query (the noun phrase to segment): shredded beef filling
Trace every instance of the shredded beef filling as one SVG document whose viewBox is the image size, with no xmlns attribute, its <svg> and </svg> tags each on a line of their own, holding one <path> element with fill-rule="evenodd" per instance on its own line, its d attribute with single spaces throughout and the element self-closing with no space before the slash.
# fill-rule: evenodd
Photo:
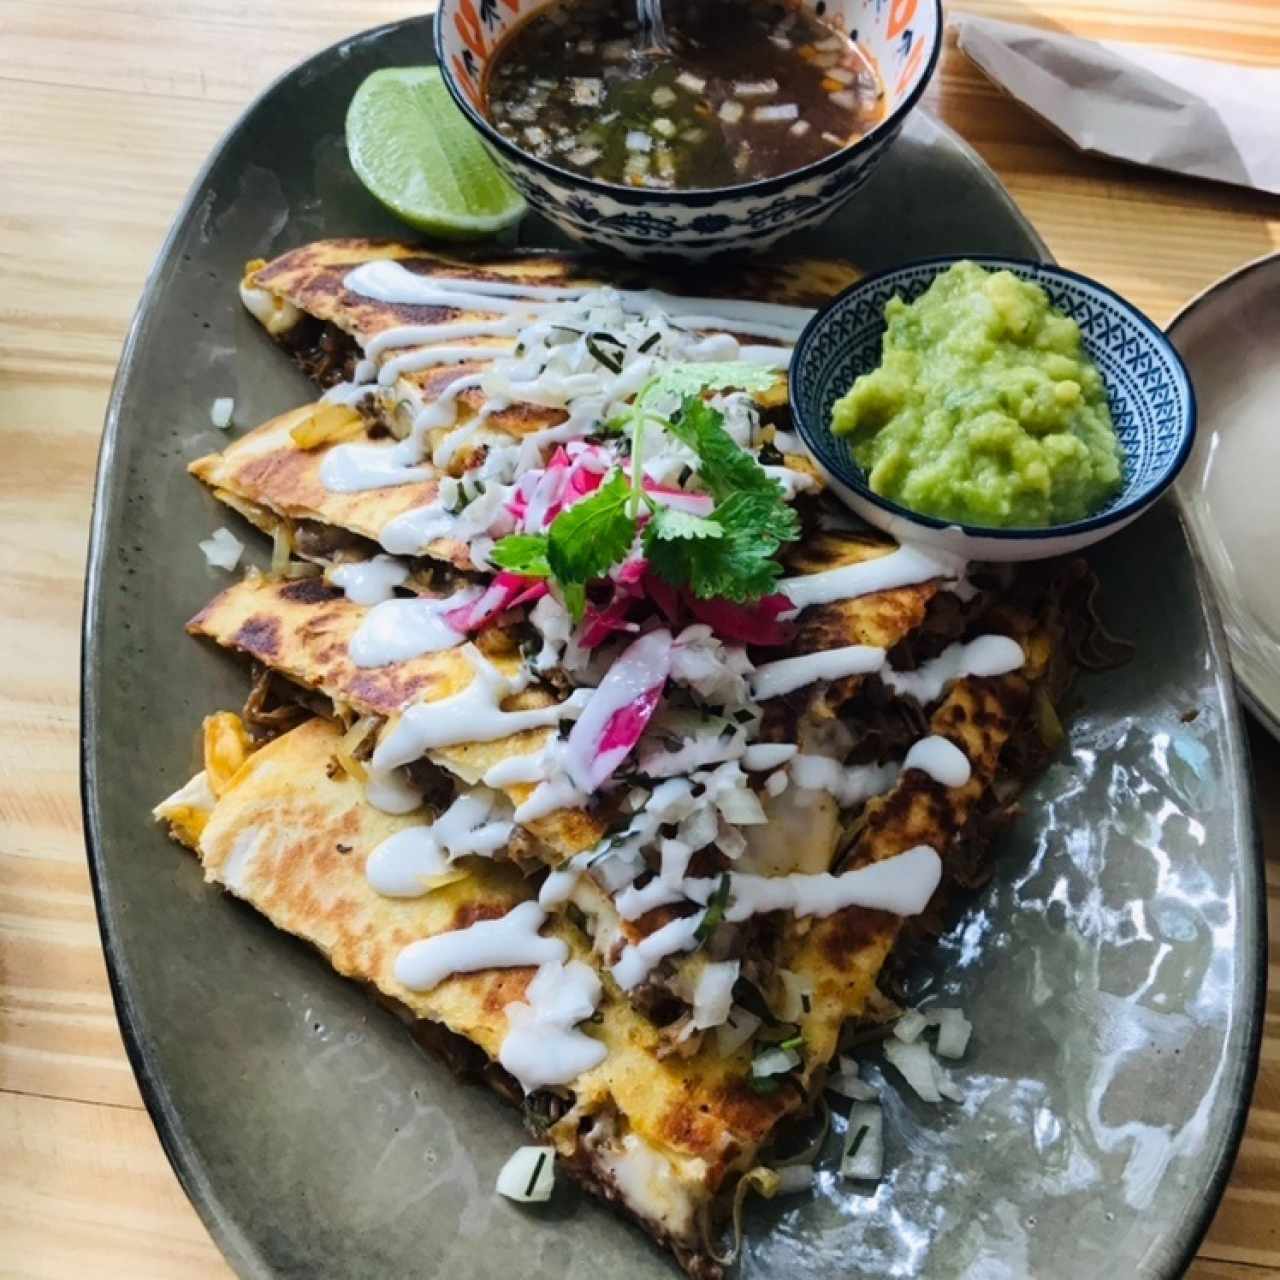
<svg viewBox="0 0 1280 1280">
<path fill-rule="evenodd" d="M 358 344 L 353 337 L 332 324 L 307 316 L 284 337 L 283 342 L 305 374 L 324 389 L 352 379 L 355 367 L 361 356 Z"/>
<path fill-rule="evenodd" d="M 381 551 L 378 545 L 365 537 L 341 528 L 311 520 L 304 519 L 296 522 L 293 528 L 293 550 L 298 556 L 320 560 L 330 560 L 344 553 L 349 553 L 354 558 L 362 559 L 371 557 Z"/>
</svg>

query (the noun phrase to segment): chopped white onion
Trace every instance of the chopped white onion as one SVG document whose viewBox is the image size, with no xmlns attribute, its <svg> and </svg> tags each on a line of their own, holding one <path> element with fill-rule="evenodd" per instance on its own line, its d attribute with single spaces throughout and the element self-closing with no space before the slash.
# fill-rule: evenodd
<svg viewBox="0 0 1280 1280">
<path fill-rule="evenodd" d="M 745 112 L 745 108 L 741 102 L 731 100 L 727 100 L 721 104 L 718 114 L 721 120 L 729 124 L 736 124 L 741 120 Z"/>
<path fill-rule="evenodd" d="M 786 104 L 770 104 L 754 108 L 752 112 L 752 119 L 757 122 L 766 123 L 776 123 L 796 120 L 799 115 L 799 108 L 797 104 L 790 103 Z"/>
<path fill-rule="evenodd" d="M 602 100 L 603 84 L 602 79 L 587 77 L 571 78 L 571 97 L 574 104 L 590 106 L 599 104 Z"/>
<path fill-rule="evenodd" d="M 210 417 L 211 424 L 218 429 L 225 430 L 229 428 L 234 411 L 234 400 L 230 397 L 219 397 L 212 402 Z"/>
<path fill-rule="evenodd" d="M 814 49 L 825 52 L 838 51 L 843 47 L 845 42 L 843 38 L 834 35 L 814 43 Z"/>
<path fill-rule="evenodd" d="M 846 85 L 852 84 L 856 77 L 856 73 L 847 68 L 837 66 L 827 69 L 827 77 L 841 84 Z"/>
<path fill-rule="evenodd" d="M 885 1042 L 884 1055 L 901 1073 L 913 1089 L 923 1100 L 936 1103 L 944 1097 L 952 1101 L 963 1102 L 965 1095 L 931 1053 L 926 1042 L 920 1039 L 908 1044 L 892 1038 Z"/>
<path fill-rule="evenodd" d="M 761 1019 L 740 1006 L 732 1006 L 726 1020 L 716 1028 L 717 1048 L 720 1056 L 726 1057 L 732 1054 L 752 1037 L 761 1024 Z"/>
<path fill-rule="evenodd" d="M 965 1095 L 946 1070 L 936 1059 L 931 1057 L 930 1061 L 933 1074 L 935 1087 L 941 1096 L 957 1103 L 962 1103 L 965 1099 Z"/>
<path fill-rule="evenodd" d="M 919 1040 L 909 1043 L 891 1037 L 884 1043 L 884 1056 L 903 1076 L 912 1089 L 926 1102 L 937 1103 L 942 1099 L 935 1078 L 933 1057 L 926 1043 Z"/>
<path fill-rule="evenodd" d="M 648 133 L 640 130 L 629 130 L 625 137 L 625 146 L 628 151 L 635 153 L 648 153 L 652 147 L 652 139 Z"/>
<path fill-rule="evenodd" d="M 814 1167 L 810 1164 L 797 1164 L 784 1167 L 776 1170 L 778 1178 L 775 1194 L 795 1194 L 808 1189 L 813 1185 L 815 1174 Z"/>
<path fill-rule="evenodd" d="M 773 770 L 789 762 L 798 752 L 798 745 L 786 743 L 756 743 L 747 747 L 742 757 L 742 767 L 749 772 L 760 772 Z"/>
<path fill-rule="evenodd" d="M 567 153 L 566 158 L 570 163 L 580 166 L 584 166 L 592 163 L 602 155 L 600 148 L 589 146 L 581 146 L 575 148 Z"/>
<path fill-rule="evenodd" d="M 693 144 L 699 144 L 705 137 L 705 129 L 694 127 L 686 130 L 680 135 L 683 141 Z"/>
<path fill-rule="evenodd" d="M 740 98 L 761 97 L 769 97 L 778 92 L 778 82 L 771 77 L 760 81 L 750 81 L 734 82 L 733 89 L 736 96 Z"/>
<path fill-rule="evenodd" d="M 716 799 L 716 805 L 726 821 L 735 825 L 761 825 L 767 822 L 767 817 L 759 800 L 753 791 L 743 786 L 722 791 Z"/>
<path fill-rule="evenodd" d="M 739 976 L 740 962 L 735 960 L 706 964 L 696 982 L 693 993 L 692 1008 L 692 1026 L 700 1030 L 709 1029 L 723 1024 L 731 1011 L 733 987 Z"/>
<path fill-rule="evenodd" d="M 850 111 L 857 110 L 857 97 L 850 91 L 846 89 L 829 92 L 830 101 L 834 104 Z"/>
<path fill-rule="evenodd" d="M 676 101 L 677 96 L 673 89 L 665 85 L 661 85 L 654 89 L 651 96 L 651 100 L 656 106 L 665 107 Z"/>
<path fill-rule="evenodd" d="M 789 50 L 793 47 L 792 41 L 788 37 L 775 32 L 768 37 L 771 43 L 780 49 Z"/>
<path fill-rule="evenodd" d="M 860 1078 L 858 1064 L 854 1059 L 842 1056 L 838 1060 L 839 1070 L 830 1074 L 826 1082 L 826 1088 L 834 1092 L 857 1102 L 874 1102 L 879 1098 L 876 1090 Z"/>
<path fill-rule="evenodd" d="M 954 1059 L 962 1058 L 966 1050 L 972 1030 L 972 1025 L 965 1017 L 961 1010 L 953 1008 L 939 1008 L 930 1011 L 930 1021 L 936 1021 L 938 1028 L 936 1051 L 939 1056 Z"/>
<path fill-rule="evenodd" d="M 805 136 L 811 127 L 809 122 L 805 120 L 798 120 L 789 127 L 789 133 L 794 136 L 798 137 Z"/>
<path fill-rule="evenodd" d="M 547 140 L 547 135 L 544 129 L 538 126 L 528 126 L 523 131 L 523 135 L 526 141 L 533 145 L 539 145 Z"/>
<path fill-rule="evenodd" d="M 549 1199 L 554 1185 L 555 1167 L 555 1148 L 543 1146 L 524 1146 L 517 1149 L 504 1165 L 497 1179 L 496 1188 L 498 1193 L 511 1200 L 524 1203 L 545 1201 Z"/>
<path fill-rule="evenodd" d="M 894 1025 L 893 1034 L 900 1040 L 908 1044 L 914 1043 L 930 1023 L 928 1018 L 918 1011 L 909 1009 L 903 1013 Z"/>
<path fill-rule="evenodd" d="M 812 979 L 787 969 L 778 969 L 778 976 L 782 989 L 782 999 L 777 1014 L 784 1022 L 798 1022 L 807 1011 L 815 988 Z"/>
<path fill-rule="evenodd" d="M 674 136 L 676 132 L 676 126 L 671 120 L 665 117 L 658 117 L 653 120 L 650 126 L 655 133 L 664 138 L 670 138 Z"/>
<path fill-rule="evenodd" d="M 884 1154 L 883 1127 L 883 1113 L 878 1105 L 870 1103 L 856 1103 L 851 1108 L 841 1164 L 841 1174 L 846 1179 L 862 1181 L 878 1181 L 882 1175 Z"/>
<path fill-rule="evenodd" d="M 823 131 L 822 138 L 832 145 L 838 147 L 842 147 L 846 145 L 847 139 L 838 136 L 828 131 Z"/>
<path fill-rule="evenodd" d="M 751 1074 L 758 1079 L 787 1073 L 800 1065 L 801 1059 L 796 1050 L 774 1047 L 765 1051 L 752 1060 Z"/>
<path fill-rule="evenodd" d="M 224 527 L 220 527 L 206 540 L 199 542 L 199 547 L 209 565 L 230 571 L 235 569 L 244 550 L 244 545 Z"/>
<path fill-rule="evenodd" d="M 705 87 L 706 82 L 704 78 L 699 77 L 688 71 L 684 71 L 676 77 L 675 83 L 693 94 L 701 93 Z"/>
</svg>

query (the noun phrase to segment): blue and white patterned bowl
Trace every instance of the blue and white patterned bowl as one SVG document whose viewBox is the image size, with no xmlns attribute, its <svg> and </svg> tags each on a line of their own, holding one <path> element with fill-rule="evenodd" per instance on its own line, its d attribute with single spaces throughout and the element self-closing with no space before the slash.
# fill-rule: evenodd
<svg viewBox="0 0 1280 1280">
<path fill-rule="evenodd" d="M 506 35 L 548 0 L 440 0 L 435 27 L 436 57 L 451 95 L 488 145 L 500 167 L 526 200 L 572 239 L 633 258 L 664 257 L 703 260 L 730 252 L 764 250 L 791 232 L 821 224 L 863 186 L 924 91 L 938 61 L 943 31 L 941 0 L 786 0 L 813 10 L 827 22 L 850 33 L 879 69 L 888 99 L 885 119 L 857 143 L 792 173 L 730 187 L 679 191 L 639 188 L 593 180 L 527 153 L 496 130 L 483 115 L 482 93 L 489 62 Z"/>
<path fill-rule="evenodd" d="M 1141 515 L 1173 481 L 1189 455 L 1195 434 L 1196 410 L 1193 388 L 1181 358 L 1160 330 L 1138 310 L 1103 285 L 1071 271 L 1035 261 L 968 255 L 987 269 L 1006 269 L 1045 288 L 1052 304 L 1079 324 L 1085 349 L 1102 373 L 1114 423 L 1124 454 L 1122 488 L 1101 511 L 1083 520 L 1041 528 L 997 528 L 957 525 L 911 511 L 871 491 L 851 453 L 849 440 L 831 434 L 832 407 L 858 377 L 880 364 L 885 305 L 895 293 L 912 302 L 961 257 L 930 258 L 866 277 L 840 294 L 807 325 L 795 349 L 790 370 L 790 398 L 797 431 L 834 489 L 859 516 L 902 541 L 945 549 L 972 559 L 1010 561 L 1039 559 L 1074 552 L 1114 533 Z"/>
</svg>

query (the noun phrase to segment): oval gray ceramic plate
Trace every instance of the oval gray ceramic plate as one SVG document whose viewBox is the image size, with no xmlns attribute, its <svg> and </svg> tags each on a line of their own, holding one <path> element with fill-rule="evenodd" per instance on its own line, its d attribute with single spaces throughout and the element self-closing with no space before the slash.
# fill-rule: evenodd
<svg viewBox="0 0 1280 1280">
<path fill-rule="evenodd" d="M 305 949 L 203 883 L 197 867 L 151 824 L 147 810 L 197 766 L 193 728 L 209 709 L 241 704 L 247 683 L 238 665 L 184 637 L 181 625 L 227 578 L 206 567 L 194 543 L 229 517 L 183 471 L 183 463 L 224 439 L 208 426 L 211 400 L 233 395 L 238 424 L 253 424 L 308 398 L 308 386 L 243 311 L 234 292 L 243 262 L 319 236 L 397 231 L 358 187 L 345 162 L 341 123 L 351 91 L 375 66 L 430 60 L 429 19 L 372 32 L 319 55 L 269 89 L 226 138 L 195 185 L 154 270 L 124 353 L 103 441 L 85 612 L 83 781 L 85 821 L 107 959 L 124 1034 L 144 1095 L 179 1177 L 231 1262 L 244 1277 L 522 1276 L 521 1280 L 670 1277 L 674 1267 L 638 1233 L 568 1187 L 530 1211 L 493 1195 L 494 1176 L 520 1135 L 514 1116 L 485 1091 L 459 1087 L 415 1049 L 400 1027 Z M 854 1191 L 825 1176 L 814 1194 L 766 1204 L 752 1215 L 744 1275 L 994 1277 L 1174 1276 L 1197 1243 L 1231 1164 L 1255 1068 L 1262 985 L 1262 903 L 1245 753 L 1219 629 L 1174 510 L 1165 503 L 1097 555 L 1109 620 L 1138 643 L 1140 657 L 1124 671 L 1083 680 L 1069 748 L 1036 787 L 1005 846 L 1000 872 L 917 975 L 918 986 L 967 1009 L 976 1025 L 973 1050 L 958 1074 L 969 1101 L 930 1109 L 889 1089 L 888 1177 L 873 1191 Z M 965 251 L 1034 255 L 1044 248 L 991 175 L 953 135 L 919 114 L 856 205 L 804 246 L 879 267 L 914 256 Z"/>
<path fill-rule="evenodd" d="M 1280 435 L 1275 426 L 1280 377 L 1280 253 L 1253 261 L 1223 278 L 1187 304 L 1169 326 L 1169 335 L 1188 366 L 1201 407 L 1203 430 L 1177 488 L 1189 527 L 1218 593 L 1234 668 L 1250 707 L 1273 734 L 1280 738 L 1280 576 L 1276 573 L 1275 552 L 1280 530 L 1274 491 L 1280 476 Z"/>
</svg>

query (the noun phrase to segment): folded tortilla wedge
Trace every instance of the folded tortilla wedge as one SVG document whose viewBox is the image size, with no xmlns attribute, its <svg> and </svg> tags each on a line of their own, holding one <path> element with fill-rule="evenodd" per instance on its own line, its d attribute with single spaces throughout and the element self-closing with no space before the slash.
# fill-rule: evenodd
<svg viewBox="0 0 1280 1280">
<path fill-rule="evenodd" d="M 471 679 L 471 669 L 459 646 L 383 667 L 358 668 L 349 654 L 350 641 L 370 611 L 316 577 L 286 582 L 250 576 L 222 592 L 187 623 L 189 633 L 207 637 L 274 670 L 301 687 L 321 693 L 337 710 L 392 719 L 414 703 L 438 701 L 458 693 Z M 858 644 L 894 648 L 927 622 L 931 604 L 943 589 L 934 581 L 810 607 L 799 616 L 796 638 L 787 651 L 798 654 Z M 437 749 L 430 758 L 470 784 L 477 783 L 488 769 L 510 756 L 533 754 L 555 733 L 553 729 L 531 729 L 495 742 L 478 742 Z M 889 554 L 895 545 L 877 537 L 823 532 L 796 550 L 793 568 L 800 574 L 836 569 Z M 588 811 L 567 808 L 530 823 L 531 833 L 542 843 L 553 865 L 594 846 L 605 834 L 603 822 Z M 514 674 L 522 664 L 516 633 L 494 625 L 477 635 L 478 646 L 503 674 Z M 780 740 L 794 741 L 795 724 L 805 709 L 802 699 L 778 700 L 769 710 L 769 721 Z M 852 677 L 812 691 L 831 707 L 849 701 L 861 680 Z M 509 710 L 550 704 L 550 694 L 533 689 L 513 698 Z M 516 783 L 505 789 L 517 805 L 532 793 L 532 784 Z"/>
<path fill-rule="evenodd" d="M 537 897 L 534 887 L 508 862 L 466 858 L 467 877 L 417 899 L 387 899 L 369 887 L 364 866 L 377 844 L 421 818 L 389 816 L 367 805 L 357 782 L 328 767 L 342 734 L 333 724 L 316 718 L 255 752 L 215 799 L 199 779 L 156 810 L 186 842 L 193 838 L 207 878 L 252 904 L 280 928 L 316 945 L 340 974 L 371 985 L 411 1022 L 436 1024 L 444 1034 L 422 1037 L 439 1050 L 456 1050 L 458 1038 L 474 1048 L 461 1059 L 482 1064 L 485 1077 L 513 1102 L 522 1099 L 520 1087 L 496 1064 L 507 1028 L 504 1009 L 523 998 L 536 970 L 529 966 L 450 975 L 426 992 L 409 989 L 394 975 L 397 954 L 412 943 L 504 915 Z M 710 1049 L 691 1058 L 659 1057 L 660 1032 L 606 980 L 597 1018 L 584 1029 L 609 1050 L 600 1064 L 577 1077 L 571 1095 L 530 1095 L 525 1117 L 541 1138 L 554 1143 L 566 1168 L 589 1188 L 629 1212 L 694 1275 L 717 1275 L 703 1222 L 714 1201 L 754 1160 L 779 1119 L 803 1105 L 803 1095 L 793 1087 L 765 1097 L 746 1086 L 747 1049 L 723 1058 Z M 564 939 L 572 957 L 592 963 L 590 940 L 565 916 L 554 916 L 545 927 L 545 936 Z"/>
<path fill-rule="evenodd" d="M 513 354 L 517 336 L 503 325 L 502 299 L 456 290 L 518 288 L 561 290 L 598 286 L 607 275 L 613 287 L 698 310 L 756 306 L 749 299 L 766 298 L 784 313 L 786 326 L 776 334 L 744 335 L 744 341 L 767 354 L 788 334 L 794 340 L 808 308 L 821 304 L 858 276 L 847 263 L 811 260 L 741 268 L 729 276 L 697 271 L 655 295 L 648 277 L 619 276 L 615 264 L 594 273 L 591 260 L 574 254 L 528 252 L 471 259 L 444 256 L 400 243 L 347 239 L 311 243 L 267 263 L 250 263 L 240 293 L 248 308 L 323 388 L 351 379 L 364 361 L 365 388 L 342 386 L 341 403 L 304 406 L 264 425 L 219 453 L 199 459 L 189 468 L 223 500 L 266 529 L 282 519 L 308 522 L 302 534 L 317 549 L 373 548 L 391 520 L 436 498 L 440 473 L 458 474 L 487 445 L 525 440 L 565 421 L 565 410 L 517 399 L 490 409 L 478 434 L 422 479 L 354 492 L 335 492 L 320 480 L 325 454 L 340 443 L 391 453 L 426 407 L 437 403 L 453 384 L 483 375 L 498 356 Z M 391 301 L 355 292 L 345 284 L 353 270 L 379 263 L 398 265 L 426 286 L 447 284 L 453 291 L 428 305 Z M 477 385 L 449 398 L 457 411 L 426 434 L 432 450 L 451 433 L 468 436 L 488 395 Z M 471 568 L 467 545 L 459 539 L 433 538 L 417 552 Z M 771 385 L 752 394 L 765 413 L 786 406 L 786 373 L 779 368 Z M 688 331 L 695 335 L 733 327 L 690 312 Z M 786 465 L 818 478 L 808 458 L 788 454 Z M 702 291 L 716 294 L 717 302 L 694 296 Z"/>
<path fill-rule="evenodd" d="M 583 1028 L 607 1050 L 600 1064 L 580 1074 L 570 1089 L 538 1090 L 522 1098 L 526 1124 L 556 1148 L 565 1168 L 588 1189 L 621 1207 L 676 1257 L 691 1276 L 712 1278 L 722 1271 L 713 1235 L 744 1175 L 768 1161 L 764 1153 L 780 1121 L 811 1106 L 845 1025 L 874 1009 L 879 976 L 905 925 L 898 915 L 853 906 L 820 919 L 785 919 L 771 938 L 774 968 L 797 977 L 810 995 L 796 1019 L 806 1047 L 804 1068 L 774 1093 L 761 1094 L 749 1086 L 750 1049 L 722 1053 L 713 1037 L 702 1038 L 692 1053 L 671 1053 L 671 1038 L 613 984 L 599 940 L 605 923 L 590 912 L 608 896 L 588 893 L 574 898 L 585 910 L 551 915 L 542 934 L 565 941 L 571 957 L 597 970 L 603 991 L 596 1018 Z M 456 1063 L 466 1062 L 511 1101 L 521 1103 L 522 1090 L 498 1062 L 512 1006 L 521 1003 L 536 972 L 530 965 L 452 974 L 427 991 L 409 989 L 397 978 L 396 957 L 414 943 L 500 917 L 537 898 L 536 883 L 499 858 L 461 858 L 465 877 L 414 899 L 387 899 L 369 885 L 364 869 L 380 842 L 425 820 L 422 813 L 394 817 L 369 806 L 357 781 L 331 766 L 343 729 L 318 717 L 252 753 L 230 777 L 215 762 L 155 811 L 179 840 L 196 848 L 208 879 L 259 908 L 277 927 L 315 944 L 341 974 L 372 986 L 417 1029 L 419 1040 Z M 961 745 L 974 769 L 964 787 L 944 787 L 920 770 L 905 770 L 888 793 L 867 803 L 845 867 L 868 866 L 924 841 L 935 847 L 955 879 L 989 830 L 976 821 L 996 808 L 997 782 L 1019 782 L 1008 773 L 1008 748 L 1027 731 L 1036 693 L 1059 692 L 1069 670 L 1062 625 L 1051 608 L 1040 618 L 1020 615 L 1028 665 L 1017 674 L 956 682 L 933 711 L 929 728 Z M 609 921 L 633 945 L 670 917 L 656 911 L 636 922 Z M 786 994 L 775 982 L 764 993 L 779 1008 Z M 785 841 L 789 823 L 769 824 Z M 752 1184 L 768 1192 L 768 1173 Z"/>
</svg>

